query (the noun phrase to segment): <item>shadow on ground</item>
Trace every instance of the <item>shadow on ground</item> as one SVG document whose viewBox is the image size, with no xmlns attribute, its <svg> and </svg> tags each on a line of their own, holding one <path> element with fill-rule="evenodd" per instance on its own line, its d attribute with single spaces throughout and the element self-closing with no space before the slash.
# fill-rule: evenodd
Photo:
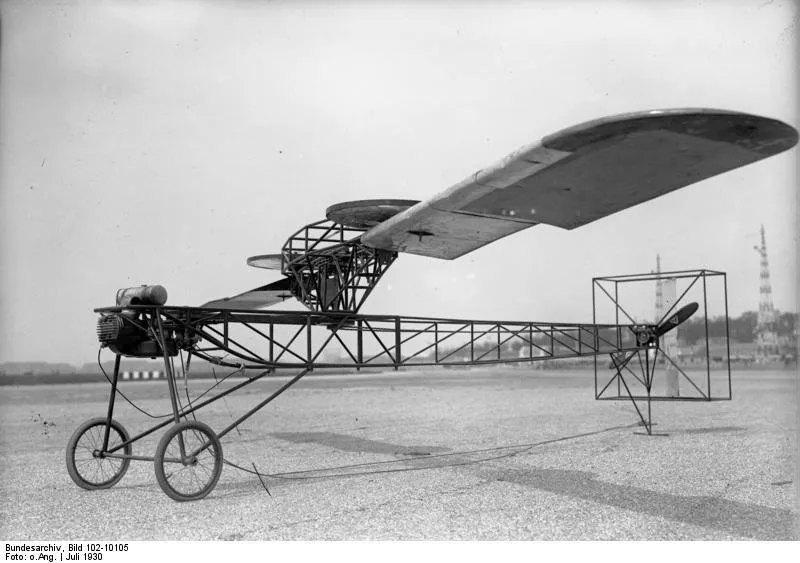
<svg viewBox="0 0 800 563">
<path fill-rule="evenodd" d="M 792 511 L 739 502 L 712 496 L 688 496 L 665 493 L 638 487 L 614 484 L 596 479 L 595 474 L 585 471 L 534 468 L 508 469 L 483 467 L 476 472 L 479 476 L 488 480 L 507 482 L 548 492 L 603 504 L 614 507 L 726 532 L 738 536 L 764 540 L 795 540 L 795 515 Z M 616 427 L 594 432 L 535 443 L 471 451 L 442 453 L 448 448 L 424 446 L 404 446 L 339 434 L 323 432 L 293 433 L 275 433 L 275 437 L 293 442 L 322 444 L 346 451 L 415 456 L 422 455 L 426 457 L 343 466 L 282 475 L 289 479 L 327 478 L 470 465 L 510 457 L 527 452 L 537 446 L 574 439 L 588 435 L 620 429 Z M 732 426 L 674 430 L 674 434 L 723 433 L 745 431 L 744 427 Z"/>
<path fill-rule="evenodd" d="M 680 429 L 671 430 L 669 434 L 699 434 L 722 433 L 729 433 L 746 431 L 748 428 L 736 426 L 721 426 L 717 427 L 706 427 L 702 428 Z"/>
<path fill-rule="evenodd" d="M 570 469 L 510 468 L 482 465 L 488 461 L 495 461 L 529 452 L 536 447 L 637 426 L 629 425 L 547 440 L 541 442 L 457 452 L 441 446 L 416 445 L 406 446 L 337 433 L 313 432 L 272 433 L 273 437 L 295 443 L 317 444 L 348 452 L 401 456 L 401 459 L 387 460 L 274 474 L 260 474 L 272 485 L 282 481 L 284 486 L 293 481 L 316 480 L 450 467 L 479 465 L 474 470 L 475 475 L 487 481 L 505 482 L 538 490 L 724 532 L 737 536 L 762 540 L 795 540 L 795 514 L 789 510 L 744 503 L 713 496 L 689 496 L 673 494 L 599 480 L 594 473 Z M 223 483 L 216 492 L 221 497 L 244 495 L 252 483 Z M 738 432 L 747 429 L 735 426 L 674 430 L 674 434 Z M 142 487 L 139 483 L 128 488 Z"/>
<path fill-rule="evenodd" d="M 523 470 L 516 469 L 480 471 L 480 475 L 485 478 L 508 482 L 557 494 L 604 504 L 618 508 L 727 532 L 735 535 L 762 540 L 794 540 L 794 515 L 791 511 L 733 501 L 718 497 L 674 495 L 637 487 L 620 485 L 597 480 L 592 472 L 532 468 Z"/>
</svg>

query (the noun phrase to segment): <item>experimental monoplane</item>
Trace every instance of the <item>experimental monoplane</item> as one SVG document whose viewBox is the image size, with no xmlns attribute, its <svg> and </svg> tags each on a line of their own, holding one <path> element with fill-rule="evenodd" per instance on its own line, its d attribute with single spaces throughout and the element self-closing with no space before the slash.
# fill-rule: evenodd
<svg viewBox="0 0 800 563">
<path fill-rule="evenodd" d="M 230 297 L 214 299 L 198 307 L 167 306 L 167 291 L 157 284 L 119 290 L 115 306 L 97 309 L 99 344 L 116 354 L 106 415 L 83 423 L 70 439 L 66 453 L 67 470 L 77 485 L 86 489 L 106 489 L 120 481 L 132 460 L 153 462 L 157 481 L 166 494 L 178 501 L 202 499 L 216 486 L 224 461 L 220 439 L 313 370 L 352 368 L 394 369 L 434 365 L 468 366 L 608 355 L 616 382 L 634 400 L 625 378 L 634 357 L 640 358 L 643 372 L 635 378 L 651 393 L 654 358 L 662 337 L 695 313 L 698 303 L 676 304 L 654 323 L 573 324 L 518 321 L 491 321 L 363 314 L 359 310 L 388 269 L 403 252 L 450 261 L 519 231 L 543 224 L 571 230 L 697 182 L 786 151 L 797 143 L 797 130 L 781 121 L 744 113 L 706 109 L 670 109 L 613 116 L 571 127 L 524 147 L 426 201 L 378 199 L 340 203 L 327 207 L 326 218 L 306 225 L 290 236 L 279 252 L 250 257 L 247 264 L 280 273 L 278 280 Z M 132 437 L 114 415 L 122 357 L 163 358 L 171 411 L 162 421 Z M 216 431 L 196 418 L 198 410 L 275 372 L 297 372 L 226 428 Z M 185 381 L 192 358 L 228 368 L 243 378 L 224 390 L 216 384 L 194 399 L 181 396 L 175 362 L 179 356 Z M 142 438 L 166 428 L 154 452 L 134 454 L 133 447 Z M 295 311 L 268 309 L 287 300 L 296 300 L 304 307 Z M 636 408 L 649 434 L 652 423 Z M 513 357 L 505 353 L 511 341 L 517 343 Z"/>
</svg>

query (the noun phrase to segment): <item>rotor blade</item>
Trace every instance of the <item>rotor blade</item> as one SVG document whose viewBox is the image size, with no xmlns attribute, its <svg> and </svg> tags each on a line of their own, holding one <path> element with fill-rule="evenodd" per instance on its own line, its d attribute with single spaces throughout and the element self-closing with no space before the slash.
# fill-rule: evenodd
<svg viewBox="0 0 800 563">
<path fill-rule="evenodd" d="M 215 300 L 205 303 L 201 307 L 209 308 L 230 309 L 257 309 L 273 305 L 294 297 L 291 291 L 291 279 L 287 277 L 270 284 L 250 290 L 235 296 Z"/>
<path fill-rule="evenodd" d="M 660 337 L 681 324 L 687 320 L 698 310 L 699 306 L 695 301 L 684 306 L 664 321 L 656 328 L 655 335 L 656 337 Z"/>
<path fill-rule="evenodd" d="M 798 135 L 794 128 L 778 120 L 743 113 L 711 109 L 670 109 L 617 115 L 585 123 L 557 132 L 519 150 L 492 166 L 477 172 L 447 190 L 380 223 L 363 234 L 363 244 L 376 248 L 446 259 L 454 259 L 511 234 L 541 223 L 568 229 L 575 228 L 689 185 L 788 150 L 797 143 Z"/>
</svg>

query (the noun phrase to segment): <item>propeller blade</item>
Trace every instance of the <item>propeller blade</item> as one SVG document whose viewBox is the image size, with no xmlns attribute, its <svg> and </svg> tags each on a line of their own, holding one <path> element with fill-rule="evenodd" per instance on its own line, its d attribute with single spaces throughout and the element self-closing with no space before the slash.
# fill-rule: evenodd
<svg viewBox="0 0 800 563">
<path fill-rule="evenodd" d="M 291 279 L 287 277 L 267 285 L 247 291 L 238 295 L 210 301 L 200 307 L 227 309 L 257 309 L 273 305 L 294 297 L 291 291 Z"/>
<path fill-rule="evenodd" d="M 698 310 L 699 306 L 695 301 L 684 306 L 665 320 L 656 328 L 655 335 L 656 337 L 660 337 L 681 324 L 687 320 Z"/>
</svg>

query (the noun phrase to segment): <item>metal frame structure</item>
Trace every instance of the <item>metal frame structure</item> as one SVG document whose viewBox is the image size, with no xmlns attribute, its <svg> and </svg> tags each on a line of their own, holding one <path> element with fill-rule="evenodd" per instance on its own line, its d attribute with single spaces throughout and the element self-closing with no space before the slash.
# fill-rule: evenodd
<svg viewBox="0 0 800 563">
<path fill-rule="evenodd" d="M 169 417 L 133 437 L 113 418 L 123 352 L 115 349 L 116 358 L 106 416 L 88 421 L 76 431 L 67 448 L 67 467 L 74 481 L 83 488 L 106 488 L 119 481 L 131 461 L 153 461 L 159 486 L 175 500 L 194 500 L 205 497 L 214 488 L 223 464 L 221 439 L 314 370 L 353 368 L 399 369 L 408 367 L 493 365 L 609 355 L 615 374 L 599 393 L 596 359 L 595 382 L 597 400 L 630 398 L 649 435 L 652 427 L 649 404 L 655 363 L 650 361 L 650 351 L 659 352 L 659 323 L 636 323 L 614 297 L 617 317 L 614 324 L 587 324 L 473 320 L 386 315 L 365 315 L 352 311 L 287 311 L 132 305 L 96 309 L 102 320 L 114 319 L 149 345 L 138 349 L 163 358 L 171 408 Z M 301 282 L 305 303 L 315 309 L 358 306 L 397 255 L 370 254 L 356 239 L 346 240 L 344 229 L 321 222 L 307 226 L 308 231 L 290 239 L 284 248 L 283 268 Z M 275 370 L 292 371 L 293 376 L 222 430 L 215 431 L 195 419 L 196 412 L 234 392 L 273 374 Z M 216 384 L 193 400 L 182 401 L 173 359 L 180 354 L 183 377 L 187 378 L 192 358 L 236 370 L 244 378 L 230 387 L 212 394 Z M 168 426 L 153 456 L 133 455 L 133 444 Z M 326 291 L 313 279 L 332 271 L 339 280 L 347 281 L 338 288 L 334 300 L 319 300 Z M 646 418 L 636 403 L 640 398 L 629 389 L 630 375 L 647 389 L 648 408 Z M 610 297 L 600 283 L 653 279 L 647 275 L 593 279 L 593 303 L 597 286 Z M 172 482 L 185 471 L 192 475 L 189 485 Z M 605 393 L 615 379 L 619 386 L 618 396 L 608 397 Z M 643 359 L 640 376 L 631 371 L 636 357 Z M 724 273 L 702 270 L 696 280 Z M 302 244 L 301 258 L 296 258 L 294 244 Z M 367 278 L 366 287 L 358 287 L 358 278 Z M 81 467 L 96 466 L 91 476 Z M 620 313 L 628 317 L 629 323 L 619 323 Z"/>
<path fill-rule="evenodd" d="M 357 312 L 385 272 L 397 257 L 397 252 L 376 249 L 363 245 L 360 240 L 364 230 L 346 226 L 329 220 L 323 220 L 307 225 L 288 238 L 281 251 L 281 272 L 293 280 L 292 291 L 298 300 L 313 311 L 342 311 Z"/>
<path fill-rule="evenodd" d="M 607 298 L 613 306 L 616 321 L 623 317 L 633 322 L 633 318 L 622 304 L 620 297 L 620 285 L 669 279 L 688 280 L 688 284 L 670 307 L 655 324 L 661 324 L 675 311 L 692 288 L 699 283 L 702 290 L 705 345 L 705 379 L 701 382 L 702 373 L 692 376 L 688 370 L 680 366 L 678 358 L 670 356 L 657 339 L 650 342 L 643 348 L 634 352 L 622 354 L 612 354 L 610 367 L 614 372 L 606 381 L 595 357 L 594 366 L 595 400 L 630 400 L 648 434 L 652 434 L 651 401 L 715 401 L 732 399 L 732 389 L 727 289 L 727 277 L 725 272 L 705 269 L 697 269 L 645 274 L 597 277 L 592 280 L 593 320 L 596 321 L 598 314 L 598 296 Z M 723 364 L 727 379 L 727 394 L 715 396 L 712 390 L 711 359 L 709 340 L 708 293 L 709 279 L 721 278 L 724 304 L 725 332 L 724 338 L 726 353 Z M 678 396 L 654 393 L 653 386 L 657 376 L 659 363 L 671 366 L 689 385 L 694 395 Z M 641 376 L 631 369 L 631 365 L 638 366 Z M 639 403 L 646 402 L 646 416 Z"/>
</svg>

